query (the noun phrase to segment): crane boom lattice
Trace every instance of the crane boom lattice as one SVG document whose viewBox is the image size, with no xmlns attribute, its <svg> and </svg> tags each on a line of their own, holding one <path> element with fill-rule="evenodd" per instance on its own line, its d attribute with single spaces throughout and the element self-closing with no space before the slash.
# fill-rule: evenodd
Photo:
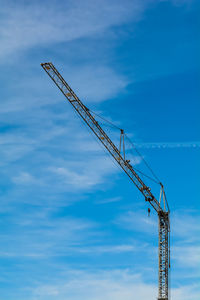
<svg viewBox="0 0 200 300">
<path fill-rule="evenodd" d="M 156 211 L 158 215 L 159 219 L 159 279 L 158 296 L 158 300 L 168 300 L 168 278 L 169 256 L 169 247 L 168 243 L 169 231 L 169 211 L 165 211 L 165 202 L 164 205 L 164 210 L 161 205 L 161 202 L 156 199 L 152 193 L 150 189 L 143 181 L 134 169 L 130 163 L 130 161 L 126 160 L 117 147 L 108 136 L 96 120 L 90 111 L 82 102 L 60 74 L 53 64 L 49 62 L 50 63 L 42 63 L 41 65 L 42 67 L 54 82 L 70 103 L 85 122 L 104 146 L 111 155 L 120 166 L 143 195 L 145 198 Z"/>
</svg>

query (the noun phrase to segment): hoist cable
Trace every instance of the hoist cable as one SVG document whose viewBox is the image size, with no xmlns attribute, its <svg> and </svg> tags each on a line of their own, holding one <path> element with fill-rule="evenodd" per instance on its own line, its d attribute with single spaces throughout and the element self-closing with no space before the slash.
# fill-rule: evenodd
<svg viewBox="0 0 200 300">
<path fill-rule="evenodd" d="M 134 144 L 126 134 L 125 135 L 127 139 L 131 144 L 132 146 L 140 157 L 141 157 L 143 161 L 146 166 L 150 171 L 159 184 L 161 183 L 159 179 L 156 175 L 155 173 L 150 166 L 146 161 L 142 155 L 139 151 Z"/>
<path fill-rule="evenodd" d="M 103 117 L 96 113 L 90 109 L 88 110 L 96 116 L 103 120 L 107 123 L 108 123 L 113 127 L 119 130 L 121 130 L 121 128 L 120 128 L 114 124 L 110 121 L 109 121 Z"/>
<path fill-rule="evenodd" d="M 155 173 L 138 150 L 134 144 L 127 135 L 127 134 L 124 133 L 124 134 L 129 142 L 137 153 L 141 158 L 148 169 L 149 169 L 153 176 L 156 180 L 155 180 L 149 176 L 140 171 L 135 168 L 135 170 L 136 170 L 142 174 L 143 175 L 152 180 L 158 184 L 160 184 L 160 180 L 159 179 L 156 175 Z M 121 128 L 120 128 L 114 124 L 110 121 L 109 121 L 105 118 L 101 116 L 93 111 L 89 109 L 89 111 L 93 113 L 93 114 L 101 119 L 112 126 L 113 127 L 119 130 L 121 130 Z"/>
<path fill-rule="evenodd" d="M 146 177 L 151 180 L 157 184 L 159 184 L 159 182 L 151 177 L 147 175 L 138 169 L 132 166 L 134 170 L 138 172 L 142 175 Z"/>
</svg>

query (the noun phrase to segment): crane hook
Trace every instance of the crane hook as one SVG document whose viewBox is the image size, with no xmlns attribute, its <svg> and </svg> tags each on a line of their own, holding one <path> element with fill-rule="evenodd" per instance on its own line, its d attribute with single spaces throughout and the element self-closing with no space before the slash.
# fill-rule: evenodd
<svg viewBox="0 0 200 300">
<path fill-rule="evenodd" d="M 151 212 L 150 208 L 148 208 L 148 217 L 150 217 L 150 212 Z"/>
</svg>

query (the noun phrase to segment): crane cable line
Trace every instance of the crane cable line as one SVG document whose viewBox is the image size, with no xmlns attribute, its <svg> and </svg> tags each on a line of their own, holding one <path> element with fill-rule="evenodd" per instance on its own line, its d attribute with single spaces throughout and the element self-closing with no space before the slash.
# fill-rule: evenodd
<svg viewBox="0 0 200 300">
<path fill-rule="evenodd" d="M 162 184 L 158 177 L 157 177 L 155 173 L 148 163 L 146 161 L 143 156 L 139 151 L 131 140 L 127 135 L 128 134 L 124 133 L 125 136 L 133 148 L 137 153 L 151 173 L 155 179 L 147 175 L 138 169 L 134 167 L 133 168 L 144 176 L 148 178 L 158 184 L 162 186 Z M 96 116 L 98 117 L 110 125 L 114 128 L 121 130 L 121 128 L 120 128 L 110 121 L 98 114 L 90 109 L 87 108 L 88 110 Z"/>
<path fill-rule="evenodd" d="M 162 185 L 160 180 L 159 179 L 156 175 L 152 168 L 150 166 L 146 161 L 142 155 L 131 140 L 127 135 L 126 133 L 125 135 L 126 137 L 131 144 L 132 146 L 140 157 L 141 157 L 144 162 L 146 166 L 150 171 L 159 184 Z"/>
<path fill-rule="evenodd" d="M 138 172 L 142 175 L 146 177 L 156 183 L 159 184 L 159 182 L 154 179 L 138 169 L 136 167 L 132 166 L 134 170 Z M 95 115 L 96 115 L 100 118 L 104 120 L 106 123 L 106 121 L 111 124 L 113 128 L 114 127 L 121 130 L 121 129 L 113 124 L 109 121 L 108 121 L 104 118 L 92 111 L 88 109 L 91 112 Z M 96 138 L 92 136 L 94 140 L 98 142 L 98 143 L 101 147 L 105 154 L 109 156 L 109 155 L 100 142 Z M 85 125 L 83 120 L 78 114 L 77 116 L 84 125 Z M 118 164 L 113 160 L 114 164 L 119 168 L 120 168 Z M 85 128 L 86 128 L 89 133 L 90 131 L 89 129 L 86 125 Z"/>
<path fill-rule="evenodd" d="M 103 117 L 98 114 L 90 109 L 87 109 L 96 116 L 103 120 L 107 123 L 109 124 L 113 127 L 119 130 L 121 130 L 121 128 L 115 125 L 115 124 Z"/>
</svg>

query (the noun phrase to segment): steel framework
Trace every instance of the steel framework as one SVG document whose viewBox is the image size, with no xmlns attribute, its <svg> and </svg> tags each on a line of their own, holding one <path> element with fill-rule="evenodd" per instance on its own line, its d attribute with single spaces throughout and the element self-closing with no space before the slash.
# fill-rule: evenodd
<svg viewBox="0 0 200 300">
<path fill-rule="evenodd" d="M 169 258 L 170 260 L 169 253 L 169 216 L 168 212 L 163 212 L 163 211 L 158 213 L 159 225 L 159 277 L 158 296 L 158 300 L 168 300 L 169 298 L 169 294 L 168 273 L 169 267 L 168 269 L 169 263 Z"/>
<path fill-rule="evenodd" d="M 159 201 L 155 198 L 150 189 L 143 181 L 134 169 L 130 163 L 130 161 L 126 160 L 119 149 L 118 149 L 98 123 L 90 111 L 82 102 L 70 87 L 52 63 L 42 63 L 41 66 L 54 82 L 70 103 L 85 122 L 104 146 L 127 175 L 140 191 L 145 198 L 156 211 L 158 215 L 159 221 L 159 254 L 158 295 L 158 300 L 169 300 L 169 294 L 168 276 L 169 262 L 169 233 L 170 229 L 169 218 L 169 208 L 167 205 L 167 211 L 165 208 L 166 204 L 166 200 L 164 192 L 163 185 L 161 184 L 161 193 Z M 163 196 L 163 200 L 164 208 L 162 208 L 161 203 L 162 194 Z M 121 137 L 120 139 L 120 145 L 121 143 Z"/>
</svg>

